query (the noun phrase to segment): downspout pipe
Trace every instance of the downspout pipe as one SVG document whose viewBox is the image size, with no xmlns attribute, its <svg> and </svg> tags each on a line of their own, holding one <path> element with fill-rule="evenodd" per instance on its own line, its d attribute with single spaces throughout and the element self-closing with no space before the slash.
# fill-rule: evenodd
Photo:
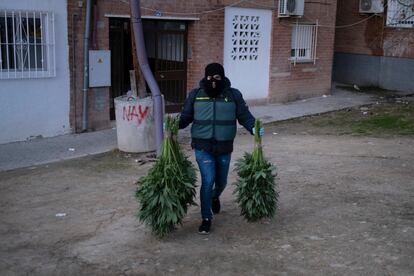
<svg viewBox="0 0 414 276">
<path fill-rule="evenodd" d="M 84 72 L 83 77 L 84 75 L 83 84 L 83 102 L 82 123 L 82 132 L 86 132 L 88 128 L 88 99 L 89 77 L 89 40 L 90 32 L 91 12 L 92 0 L 86 0 L 86 12 L 85 25 L 84 44 L 83 42 L 84 48 Z"/>
<path fill-rule="evenodd" d="M 155 140 L 156 144 L 157 156 L 161 155 L 160 154 L 161 145 L 163 140 L 163 104 L 161 95 L 159 87 L 150 68 L 145 47 L 143 31 L 141 14 L 140 5 L 140 0 L 130 0 L 131 18 L 133 29 L 136 48 L 137 55 L 140 68 L 147 83 L 151 91 L 152 96 L 154 101 L 154 109 L 155 131 Z"/>
</svg>

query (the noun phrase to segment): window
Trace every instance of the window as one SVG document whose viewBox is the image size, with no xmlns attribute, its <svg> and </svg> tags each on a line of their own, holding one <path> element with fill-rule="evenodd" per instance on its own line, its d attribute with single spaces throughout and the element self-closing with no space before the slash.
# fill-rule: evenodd
<svg viewBox="0 0 414 276">
<path fill-rule="evenodd" d="M 317 34 L 317 29 L 318 25 L 302 24 L 297 24 L 293 26 L 292 32 L 291 55 L 290 59 L 294 64 L 299 63 L 307 62 L 311 62 L 316 63 L 316 56 Z"/>
<path fill-rule="evenodd" d="M 32 78 L 55 77 L 55 45 L 54 22 L 54 14 L 49 12 L 29 11 L 20 11 L 0 10 L 0 79 Z"/>
</svg>

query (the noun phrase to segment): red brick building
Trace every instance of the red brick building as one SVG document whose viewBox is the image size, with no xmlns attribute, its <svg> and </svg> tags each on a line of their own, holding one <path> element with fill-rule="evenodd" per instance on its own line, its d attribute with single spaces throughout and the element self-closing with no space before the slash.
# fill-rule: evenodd
<svg viewBox="0 0 414 276">
<path fill-rule="evenodd" d="M 379 0 L 338 0 L 336 37 L 335 42 L 335 57 L 333 77 L 336 82 L 355 84 L 362 86 L 373 86 L 391 90 L 414 91 L 414 81 L 413 77 L 414 71 L 414 0 L 391 0 L 387 1 Z"/>
<path fill-rule="evenodd" d="M 179 107 L 184 100 L 188 91 L 198 85 L 198 81 L 202 78 L 205 65 L 211 62 L 222 62 L 234 87 L 239 88 L 250 103 L 283 102 L 330 93 L 334 47 L 334 42 L 336 15 L 336 0 L 309 1 L 297 0 L 282 0 L 278 1 L 262 0 L 247 1 L 227 0 L 191 1 L 174 0 L 170 1 L 141 1 L 146 46 L 150 64 L 168 105 Z M 129 0 L 99 0 L 94 3 L 90 49 L 99 50 L 111 50 L 111 86 L 89 88 L 88 103 L 89 126 L 90 130 L 108 127 L 113 119 L 112 98 L 126 93 L 129 88 L 129 79 L 128 70 L 133 68 L 131 49 L 131 32 Z M 80 130 L 82 123 L 83 50 L 85 7 L 85 1 L 68 0 L 68 26 L 71 80 L 71 108 L 70 115 L 72 129 Z M 323 28 L 317 25 L 332 27 Z"/>
</svg>

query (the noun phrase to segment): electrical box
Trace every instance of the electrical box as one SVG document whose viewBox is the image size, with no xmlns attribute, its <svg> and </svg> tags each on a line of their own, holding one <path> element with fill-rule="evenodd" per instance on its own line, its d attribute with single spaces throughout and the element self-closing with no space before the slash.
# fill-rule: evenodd
<svg viewBox="0 0 414 276">
<path fill-rule="evenodd" d="M 304 16 L 304 9 L 305 1 L 303 0 L 279 0 L 278 18 L 279 17 L 299 16 Z"/>
<path fill-rule="evenodd" d="M 361 13 L 383 13 L 384 11 L 384 0 L 360 0 L 359 11 Z"/>
<path fill-rule="evenodd" d="M 111 86 L 111 73 L 110 50 L 89 50 L 89 87 L 106 87 Z"/>
</svg>

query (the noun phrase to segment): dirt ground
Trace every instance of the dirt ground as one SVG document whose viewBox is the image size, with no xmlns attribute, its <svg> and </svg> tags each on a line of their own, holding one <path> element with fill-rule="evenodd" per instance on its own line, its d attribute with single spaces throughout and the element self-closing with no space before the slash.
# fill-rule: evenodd
<svg viewBox="0 0 414 276">
<path fill-rule="evenodd" d="M 151 163 L 141 165 L 135 161 L 143 157 L 115 152 L 41 166 L 0 173 L 0 275 L 414 275 L 414 141 L 411 136 L 377 137 L 307 133 L 291 131 L 285 123 L 283 129 L 277 126 L 267 127 L 264 142 L 266 155 L 278 168 L 279 207 L 275 218 L 257 223 L 247 223 L 239 215 L 239 210 L 232 194 L 235 172 L 230 173 L 228 186 L 222 198 L 222 212 L 214 217 L 212 233 L 207 237 L 196 232 L 200 222 L 199 206 L 191 207 L 183 225 L 163 240 L 158 240 L 134 217 L 139 206 L 134 197 L 136 179 L 146 173 Z M 252 137 L 241 132 L 236 139 L 232 163 L 252 147 Z M 186 152 L 194 159 L 191 149 L 186 145 Z M 307 120 L 302 120 L 302 129 L 306 128 Z M 63 212 L 66 216 L 56 217 Z"/>
</svg>

